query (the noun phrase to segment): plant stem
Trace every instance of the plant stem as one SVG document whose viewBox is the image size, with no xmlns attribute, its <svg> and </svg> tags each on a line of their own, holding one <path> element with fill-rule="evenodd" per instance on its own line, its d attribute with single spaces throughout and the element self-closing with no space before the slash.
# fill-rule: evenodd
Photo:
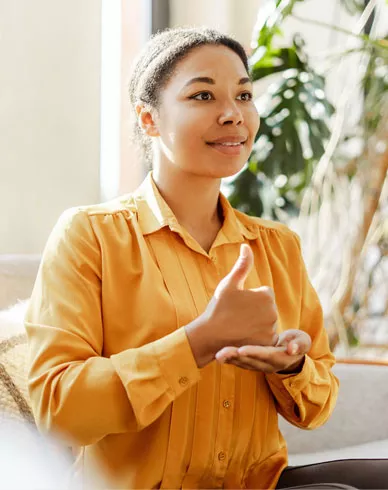
<svg viewBox="0 0 388 490">
<path fill-rule="evenodd" d="M 373 45 L 379 48 L 388 49 L 388 45 L 384 42 L 377 41 L 372 39 L 367 35 L 363 34 L 358 34 L 343 28 L 339 26 L 326 23 L 318 20 L 305 18 L 292 13 L 290 16 L 295 19 L 300 21 L 316 25 L 337 31 L 356 38 L 365 42 Z"/>
</svg>

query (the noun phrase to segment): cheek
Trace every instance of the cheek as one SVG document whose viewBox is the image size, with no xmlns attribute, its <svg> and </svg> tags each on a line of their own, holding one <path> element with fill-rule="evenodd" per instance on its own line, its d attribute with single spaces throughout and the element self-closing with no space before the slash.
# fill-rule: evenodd
<svg viewBox="0 0 388 490">
<path fill-rule="evenodd" d="M 173 146 L 175 151 L 184 151 L 191 154 L 194 150 L 198 151 L 199 147 L 203 142 L 204 136 L 202 135 L 206 134 L 207 129 L 206 114 L 201 115 L 200 111 L 197 112 L 193 111 L 179 111 L 179 114 L 170 114 L 168 124 L 165 124 L 161 135 L 166 144 Z"/>
</svg>

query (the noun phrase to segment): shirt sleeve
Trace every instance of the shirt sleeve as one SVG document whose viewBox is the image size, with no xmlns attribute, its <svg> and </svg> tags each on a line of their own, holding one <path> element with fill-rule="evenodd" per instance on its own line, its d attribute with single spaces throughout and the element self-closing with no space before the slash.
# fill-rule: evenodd
<svg viewBox="0 0 388 490">
<path fill-rule="evenodd" d="M 31 403 L 37 424 L 42 431 L 57 434 L 74 444 L 83 446 L 94 443 L 108 434 L 138 431 L 154 422 L 175 399 L 199 380 L 200 374 L 183 327 L 158 340 L 138 348 L 126 350 L 108 358 L 102 355 L 104 338 L 101 303 L 101 253 L 87 213 L 83 211 L 71 210 L 63 214 L 54 228 L 47 242 L 25 320 L 30 352 L 29 389 Z"/>
<path fill-rule="evenodd" d="M 310 281 L 301 255 L 299 238 L 294 234 L 297 244 L 297 251 L 301 277 L 301 304 L 300 325 L 292 328 L 299 328 L 307 332 L 311 337 L 312 345 L 300 372 L 296 374 L 267 374 L 266 378 L 276 401 L 279 413 L 291 423 L 296 426 L 306 429 L 313 429 L 323 424 L 329 417 L 334 409 L 338 393 L 338 380 L 330 370 L 335 363 L 335 359 L 330 350 L 327 332 L 324 326 L 322 308 L 317 294 Z"/>
</svg>

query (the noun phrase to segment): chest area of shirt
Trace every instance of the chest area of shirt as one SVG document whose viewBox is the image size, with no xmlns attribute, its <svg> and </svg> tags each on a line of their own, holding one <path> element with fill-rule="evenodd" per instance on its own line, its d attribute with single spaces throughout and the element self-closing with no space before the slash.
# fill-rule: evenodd
<svg viewBox="0 0 388 490">
<path fill-rule="evenodd" d="M 107 355 L 130 348 L 135 348 L 158 339 L 187 324 L 204 312 L 219 283 L 231 270 L 238 257 L 241 243 L 228 244 L 215 248 L 207 255 L 202 255 L 190 249 L 174 234 L 160 233 L 147 236 L 141 244 L 140 258 L 122 253 L 120 259 L 104 268 L 110 280 L 104 280 L 102 293 L 104 335 L 104 349 Z M 264 257 L 260 264 L 256 264 L 247 277 L 245 288 L 256 288 L 262 285 L 274 286 L 272 265 Z"/>
</svg>

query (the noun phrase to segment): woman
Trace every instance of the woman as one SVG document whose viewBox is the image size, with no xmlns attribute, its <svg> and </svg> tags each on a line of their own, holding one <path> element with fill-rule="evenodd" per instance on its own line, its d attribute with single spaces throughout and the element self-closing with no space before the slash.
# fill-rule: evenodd
<svg viewBox="0 0 388 490">
<path fill-rule="evenodd" d="M 42 431 L 61 435 L 79 448 L 77 462 L 87 481 L 96 463 L 104 472 L 111 488 L 271 488 L 295 485 L 298 479 L 288 479 L 286 444 L 278 430 L 277 412 L 301 428 L 311 429 L 325 422 L 334 408 L 338 386 L 331 369 L 334 362 L 323 326 L 321 306 L 304 269 L 298 237 L 283 225 L 247 216 L 232 209 L 220 192 L 220 179 L 238 173 L 248 159 L 260 121 L 254 105 L 246 55 L 239 43 L 210 29 L 179 29 L 162 32 L 150 40 L 136 63 L 130 84 L 130 99 L 135 116 L 135 136 L 142 143 L 153 169 L 137 192 L 109 203 L 69 210 L 61 216 L 47 243 L 26 320 L 32 356 L 29 387 L 36 420 Z"/>
</svg>

